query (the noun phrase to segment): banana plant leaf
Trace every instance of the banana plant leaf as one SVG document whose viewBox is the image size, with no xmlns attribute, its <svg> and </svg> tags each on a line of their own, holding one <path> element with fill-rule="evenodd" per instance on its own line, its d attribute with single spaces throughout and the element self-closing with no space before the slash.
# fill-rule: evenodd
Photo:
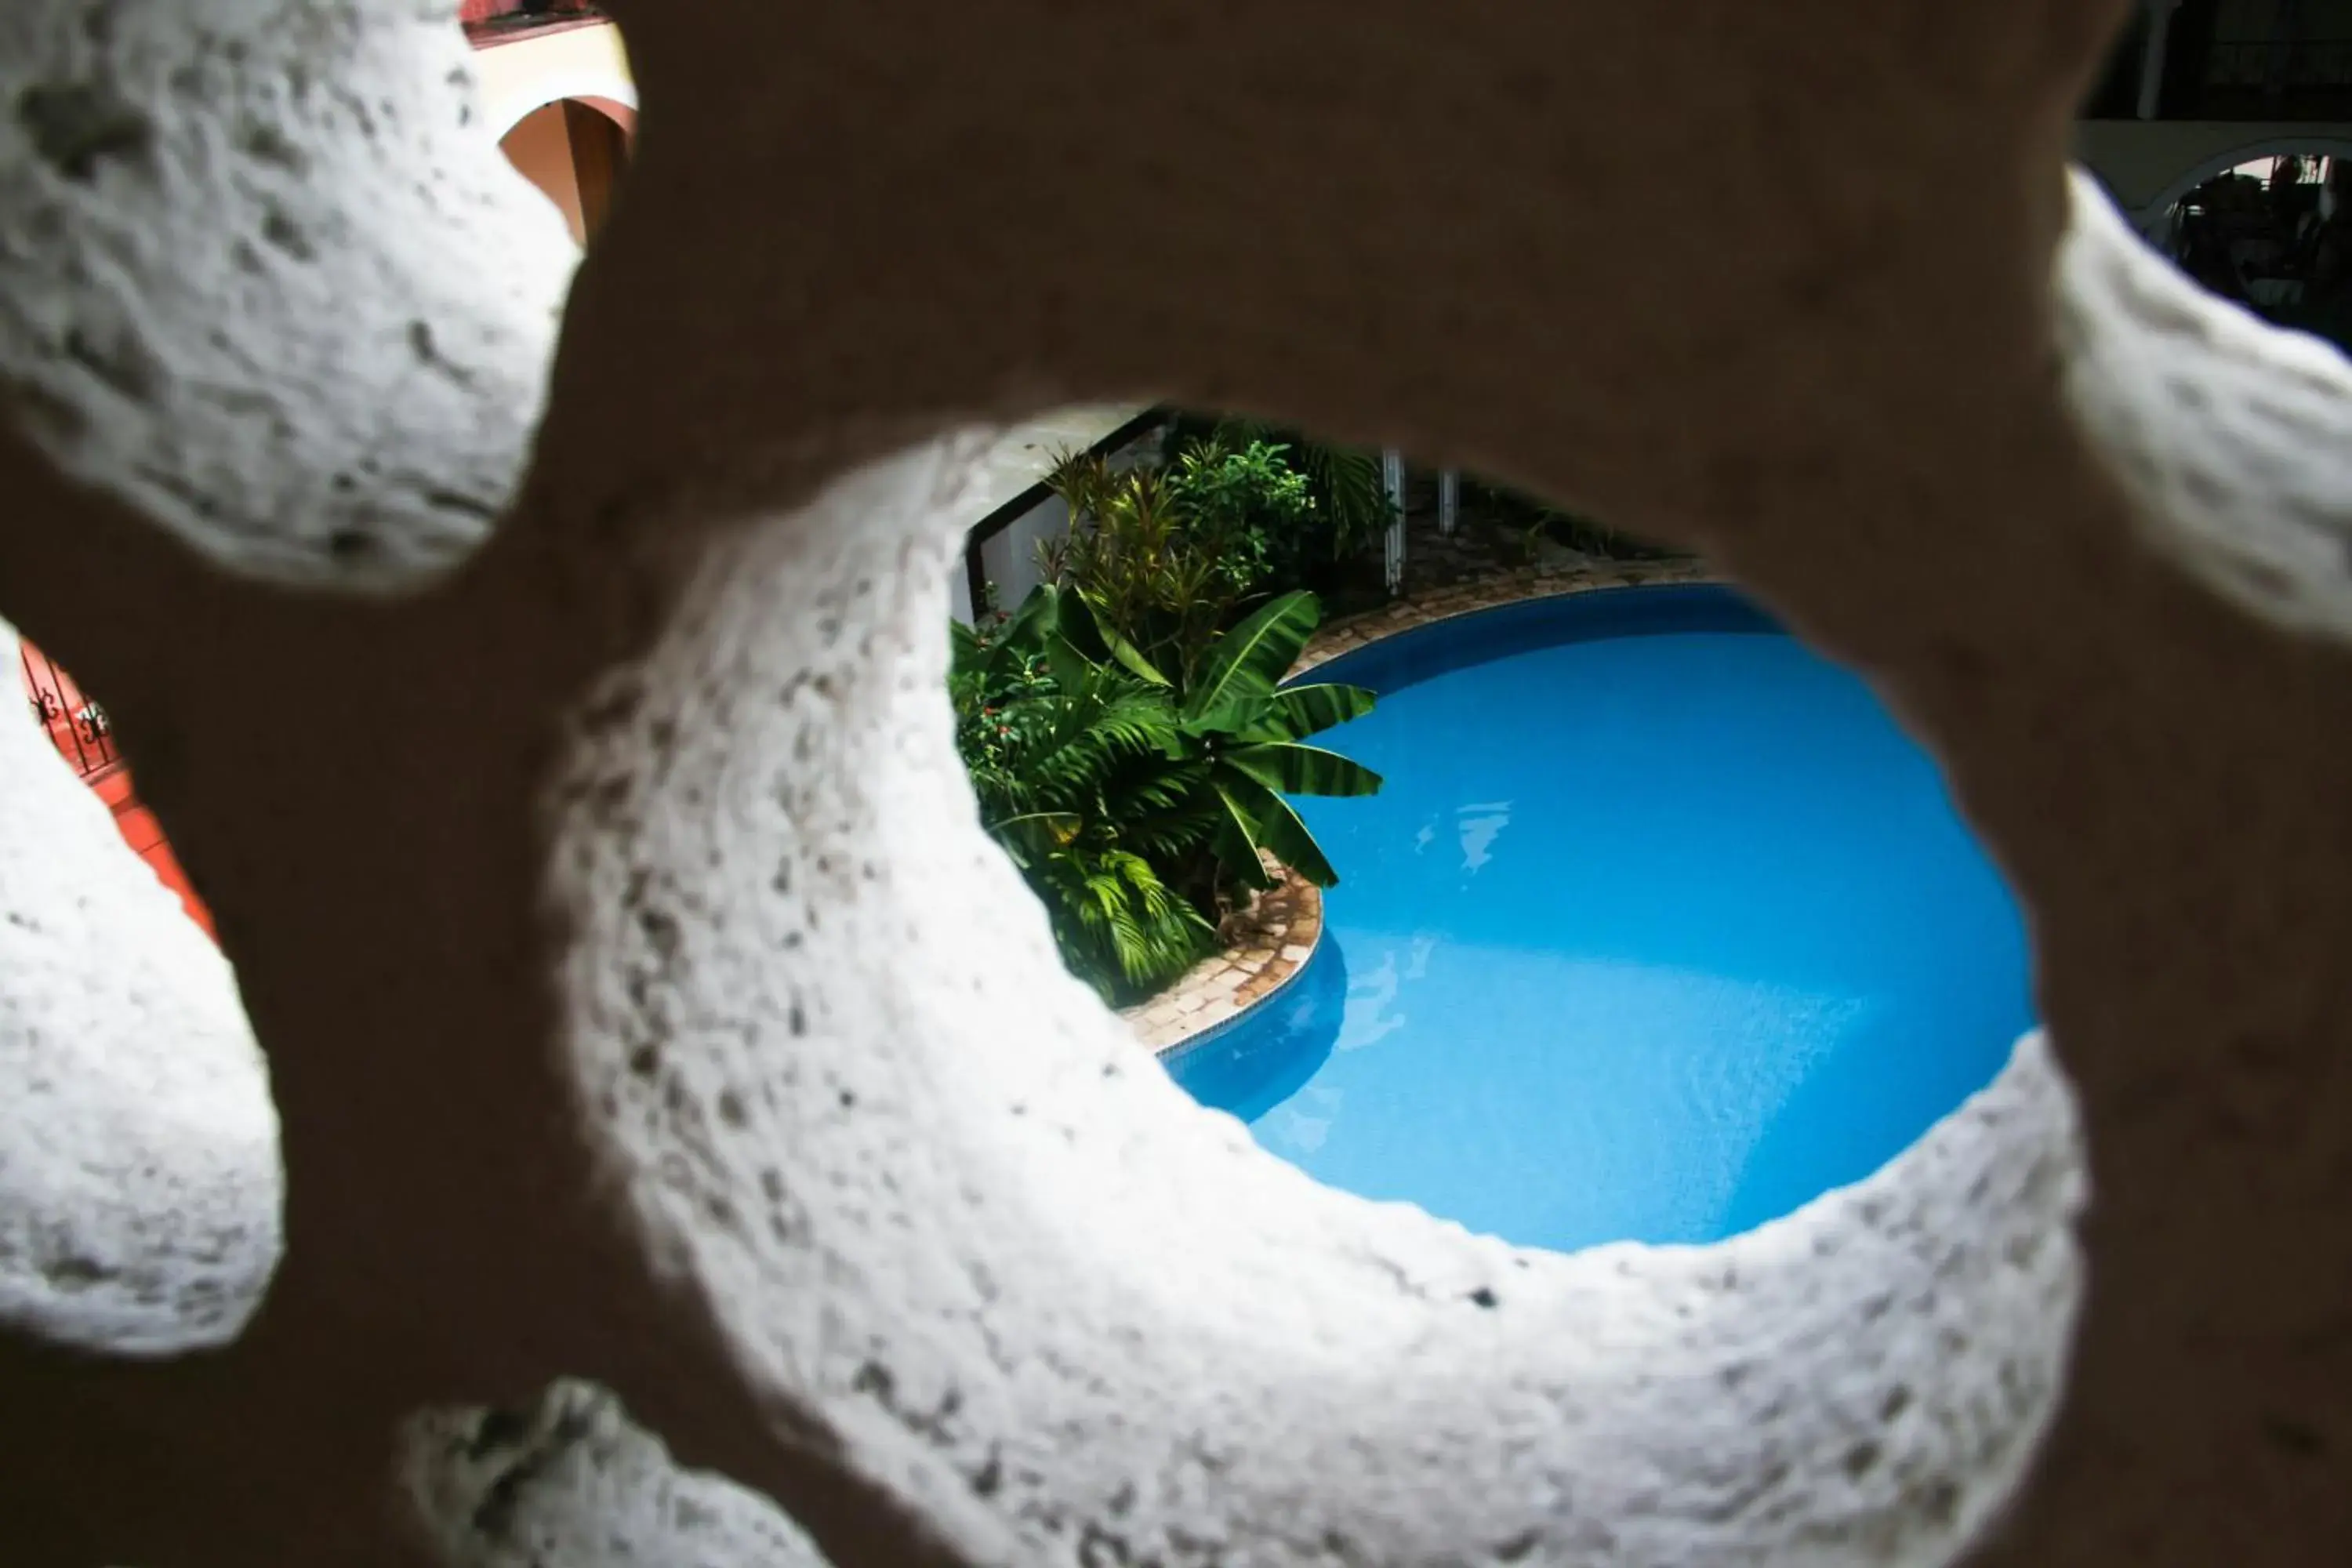
<svg viewBox="0 0 2352 1568">
<path fill-rule="evenodd" d="M 1332 683 L 1290 687 L 1278 691 L 1251 711 L 1235 726 L 1235 739 L 1246 742 L 1297 741 L 1370 713 L 1376 703 L 1376 695 L 1365 688 Z"/>
<path fill-rule="evenodd" d="M 1152 686 L 1170 689 L 1171 682 L 1143 653 L 1126 639 L 1115 634 L 1106 632 L 1104 640 L 1113 659 L 1130 673 Z"/>
<path fill-rule="evenodd" d="M 1256 813 L 1249 797 L 1259 795 L 1278 799 L 1253 783 L 1242 780 L 1237 788 L 1221 781 L 1212 786 L 1220 814 L 1213 842 L 1217 858 L 1226 876 L 1262 890 L 1274 886 L 1276 879 L 1265 869 L 1260 854 L 1262 844 Z"/>
<path fill-rule="evenodd" d="M 1230 817 L 1246 825 L 1245 837 L 1254 851 L 1261 846 L 1299 876 L 1321 889 L 1335 886 L 1339 879 L 1307 827 L 1280 794 L 1253 781 L 1237 780 L 1228 773 L 1221 777 L 1214 787 Z M 1269 885 L 1262 872 L 1257 886 Z"/>
<path fill-rule="evenodd" d="M 1097 677 L 1098 667 L 1085 658 L 1072 643 L 1057 630 L 1045 638 L 1042 650 L 1049 670 L 1063 695 L 1075 699 L 1088 691 Z"/>
<path fill-rule="evenodd" d="M 1219 638 L 1184 700 L 1183 716 L 1188 723 L 1227 728 L 1225 715 L 1245 711 L 1249 704 L 1269 699 L 1320 621 L 1320 605 L 1312 592 L 1296 591 L 1270 601 Z"/>
<path fill-rule="evenodd" d="M 1326 796 L 1365 796 L 1378 793 L 1383 782 L 1380 774 L 1336 752 L 1320 748 L 1290 742 L 1275 742 L 1239 747 L 1223 754 L 1220 761 L 1266 787 L 1287 794 Z"/>
<path fill-rule="evenodd" d="M 975 672 L 982 664 L 985 652 L 978 635 L 972 627 L 960 621 L 950 618 L 950 668 L 952 675 L 961 677 Z"/>
<path fill-rule="evenodd" d="M 1171 688 L 1168 676 L 1114 626 L 1082 593 L 1073 590 L 1059 594 L 1059 630 L 1080 653 L 1095 662 L 1114 662 L 1150 686 Z"/>
<path fill-rule="evenodd" d="M 1008 680 L 1019 666 L 1038 656 L 1047 639 L 1056 629 L 1059 613 L 1058 595 L 1050 585 L 1041 584 L 1028 595 L 993 642 L 984 672 L 992 683 Z"/>
</svg>

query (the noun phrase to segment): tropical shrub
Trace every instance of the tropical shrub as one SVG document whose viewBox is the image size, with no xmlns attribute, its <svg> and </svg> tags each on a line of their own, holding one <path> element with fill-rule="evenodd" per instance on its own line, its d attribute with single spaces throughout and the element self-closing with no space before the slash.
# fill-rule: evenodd
<svg viewBox="0 0 2352 1568">
<path fill-rule="evenodd" d="M 1318 442 L 1265 422 L 1228 416 L 1213 420 L 1180 419 L 1171 436 L 1168 456 L 1171 468 L 1181 469 L 1190 451 L 1246 452 L 1256 449 L 1271 453 L 1274 464 L 1300 479 L 1307 505 L 1295 517 L 1267 507 L 1254 515 L 1266 536 L 1270 582 L 1286 586 L 1327 589 L 1336 585 L 1343 564 L 1388 526 L 1393 514 L 1378 453 Z"/>
<path fill-rule="evenodd" d="M 1074 455 L 1060 458 L 1045 481 L 1064 501 L 1071 518 L 1067 533 L 1041 551 L 1045 578 L 1081 597 L 1100 625 L 1116 629 L 1116 647 L 1133 648 L 1155 669 L 1189 670 L 1264 576 L 1262 555 L 1241 528 L 1227 529 L 1226 520 L 1191 512 L 1163 470 L 1113 468 L 1100 455 Z"/>
<path fill-rule="evenodd" d="M 1157 688 L 1166 694 L 1170 731 L 1161 742 L 1162 754 L 1193 771 L 1201 807 L 1215 825 L 1210 842 L 1218 878 L 1216 891 L 1273 885 L 1260 852 L 1267 853 L 1317 886 L 1335 886 L 1339 877 L 1285 795 L 1368 795 L 1380 789 L 1380 775 L 1333 752 L 1302 743 L 1307 737 L 1371 711 L 1375 696 L 1361 687 L 1318 683 L 1282 689 L 1279 683 L 1320 621 L 1319 604 L 1312 594 L 1296 591 L 1271 601 L 1219 637 L 1190 676 L 1163 676 Z"/>
<path fill-rule="evenodd" d="M 1307 477 L 1290 465 L 1286 446 L 1255 439 L 1237 448 L 1214 437 L 1180 448 L 1168 468 L 1170 495 L 1181 512 L 1226 553 L 1237 575 L 1253 589 L 1265 584 L 1298 584 L 1300 559 L 1317 528 L 1316 504 Z"/>
<path fill-rule="evenodd" d="M 1040 587 L 1011 619 L 996 617 L 982 630 L 955 625 L 950 684 L 959 744 L 978 799 L 983 824 L 1045 904 L 1066 966 L 1113 1000 L 1150 992 L 1179 975 L 1213 945 L 1213 929 L 1194 903 L 1171 888 L 1157 868 L 1181 865 L 1207 845 L 1214 825 L 1192 815 L 1188 784 L 1155 763 L 1165 752 L 1166 700 L 1143 683 L 1078 658 L 1057 635 L 1055 591 Z"/>
<path fill-rule="evenodd" d="M 1174 978 L 1213 945 L 1215 920 L 1230 903 L 1272 883 L 1266 855 L 1321 887 L 1339 877 L 1286 795 L 1369 795 L 1381 787 L 1378 774 L 1306 739 L 1371 710 L 1371 692 L 1338 684 L 1278 685 L 1320 619 L 1313 595 L 1285 594 L 1211 639 L 1192 668 L 1160 667 L 1102 620 L 1085 595 L 1049 584 L 1036 588 L 1015 614 L 980 631 L 957 626 L 951 679 L 959 740 L 987 826 L 1045 904 L 1066 964 L 1113 1001 L 1147 994 Z"/>
</svg>

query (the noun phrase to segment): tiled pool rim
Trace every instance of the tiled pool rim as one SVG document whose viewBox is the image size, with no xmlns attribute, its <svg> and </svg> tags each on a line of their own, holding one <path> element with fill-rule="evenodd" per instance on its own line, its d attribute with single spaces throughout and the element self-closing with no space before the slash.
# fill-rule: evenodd
<svg viewBox="0 0 2352 1568">
<path fill-rule="evenodd" d="M 1404 633 L 1504 606 L 1557 596 L 1656 584 L 1712 583 L 1720 580 L 1701 562 L 1683 560 L 1623 562 L 1595 559 L 1585 564 L 1538 566 L 1398 600 L 1326 626 L 1318 631 L 1290 673 L 1295 677 L 1332 659 Z M 1165 991 L 1120 1013 L 1141 1041 L 1162 1061 L 1229 1031 L 1279 998 L 1312 964 L 1325 937 L 1320 890 L 1294 884 L 1303 896 L 1297 924 L 1313 920 L 1313 936 L 1304 942 L 1279 942 L 1267 963 L 1256 973 L 1241 970 L 1234 962 L 1235 949 L 1225 949 L 1197 964 Z M 1255 986 L 1255 994 L 1236 1003 L 1237 994 Z"/>
</svg>

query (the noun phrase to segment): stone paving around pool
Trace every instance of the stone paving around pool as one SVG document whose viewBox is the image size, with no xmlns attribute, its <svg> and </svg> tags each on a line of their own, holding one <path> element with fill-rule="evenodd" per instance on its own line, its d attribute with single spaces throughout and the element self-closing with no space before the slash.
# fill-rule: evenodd
<svg viewBox="0 0 2352 1568">
<path fill-rule="evenodd" d="M 1321 936 L 1321 892 L 1286 871 L 1280 886 L 1263 896 L 1255 910 L 1228 921 L 1226 950 L 1195 965 L 1162 994 L 1120 1012 L 1143 1043 L 1161 1055 L 1263 1001 L 1300 972 Z M 1339 619 L 1319 630 L 1295 668 L 1294 674 L 1391 635 L 1463 614 L 1531 599 L 1652 584 L 1713 581 L 1714 574 L 1701 561 L 1682 559 L 1625 561 L 1559 552 L 1535 564 L 1498 570 L 1491 576 L 1410 595 L 1381 607 Z"/>
<path fill-rule="evenodd" d="M 1156 1051 L 1165 1051 L 1242 1013 L 1291 978 L 1312 953 L 1321 933 L 1321 890 L 1283 868 L 1279 885 L 1262 895 L 1253 910 L 1225 921 L 1225 950 L 1195 965 L 1161 994 L 1121 1013 L 1145 1044 Z"/>
</svg>

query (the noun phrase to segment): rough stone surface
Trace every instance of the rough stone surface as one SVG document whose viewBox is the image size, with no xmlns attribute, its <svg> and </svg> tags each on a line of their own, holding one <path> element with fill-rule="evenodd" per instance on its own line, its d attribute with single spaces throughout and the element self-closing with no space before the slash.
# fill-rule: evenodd
<svg viewBox="0 0 2352 1568">
<path fill-rule="evenodd" d="M 2077 213 L 2061 272 L 2060 324 L 2071 401 L 2138 504 L 2137 514 L 2150 541 L 2266 620 L 2339 640 L 2352 636 L 2352 491 L 2333 462 L 2334 450 L 2352 430 L 2352 369 L 2339 350 L 2319 339 L 2274 331 L 2248 312 L 2214 310 L 2195 285 L 2176 270 L 2146 267 L 2144 247 L 2087 175 L 2077 175 Z"/>
<path fill-rule="evenodd" d="M 1246 34 L 1200 6 L 618 5 L 645 92 L 641 156 L 572 293 L 544 426 L 527 453 L 560 235 L 541 205 L 459 132 L 446 16 L 310 0 L 39 0 L 5 23 L 0 351 L 16 416 L 0 434 L 0 608 L 103 695 L 236 965 L 282 1121 L 288 1246 L 262 1309 L 226 1351 L 134 1367 L 58 1354 L 110 1337 L 100 1320 L 0 1336 L 0 1517 L 34 1568 L 410 1564 L 423 1538 L 390 1504 L 402 1425 L 418 1409 L 520 1405 L 564 1374 L 608 1385 L 678 1459 L 771 1496 L 839 1563 L 1928 1563 L 1977 1539 L 1996 1563 L 2339 1565 L 2352 1552 L 2351 1232 L 2352 674 L 2323 566 L 2345 390 L 2307 349 L 2178 290 L 2085 214 L 2066 246 L 2065 122 L 2121 9 L 2110 0 L 1780 5 L 1255 7 Z M 2032 911 L 2044 1012 L 2077 1089 L 2099 1194 L 2078 1346 L 2077 1123 L 2047 1048 L 2028 1040 L 2000 1083 L 1870 1182 L 1724 1247 L 1534 1256 L 1316 1187 L 1182 1100 L 1053 958 L 1043 919 L 979 832 L 952 763 L 940 682 L 945 561 L 984 436 L 942 432 L 1139 391 L 1254 410 L 1502 478 L 1705 556 L 1870 678 L 1929 743 Z M 272 119 L 308 163 L 283 190 L 236 150 L 240 114 L 302 77 L 335 108 Z M 533 1517 L 579 1541 L 619 1494 L 588 1459 Z M 2003 1531 L 1985 1536 L 2065 1385 L 2069 1410 Z M 250 287 L 235 246 L 271 246 L 273 197 L 301 239 Z M 2181 395 L 2265 365 L 2293 379 L 2285 398 Z M 286 581 L 411 584 L 382 602 L 298 591 Z M 236 41 L 253 97 L 205 89 Z M 1661 170 L 1714 170 L 1706 201 Z M 620 1531 L 671 1561 L 706 1549 Z"/>
<path fill-rule="evenodd" d="M 390 587 L 451 563 L 480 541 L 509 500 L 541 407 L 551 326 L 576 257 L 551 206 L 506 199 L 498 189 L 513 178 L 490 138 L 473 130 L 468 58 L 449 4 L 200 0 L 180 5 L 93 2 L 10 5 L 0 24 L 0 203 L 9 231 L 0 253 L 0 370 L 28 432 L 69 472 L 120 492 L 196 547 L 242 568 L 315 583 Z"/>
<path fill-rule="evenodd" d="M 824 1568 L 824 1558 L 767 1500 L 719 1479 L 678 1471 L 661 1445 L 630 1422 L 608 1391 L 565 1381 L 524 1409 L 430 1412 L 415 1418 L 404 1433 L 402 1478 L 447 1568 Z"/>
<path fill-rule="evenodd" d="M 118 834 L 107 810 L 12 703 L 0 716 L 0 1329 L 116 1354 L 157 1355 L 228 1342 L 252 1315 L 278 1253 L 280 1186 L 276 1123 L 262 1058 L 245 1021 L 227 963 Z M 13 683 L 18 639 L 0 622 L 0 673 Z"/>
<path fill-rule="evenodd" d="M 2070 1108 L 2037 1043 L 1997 1089 L 1870 1186 L 1722 1248 L 1531 1254 L 1321 1187 L 1261 1152 L 1231 1119 L 1201 1114 L 1118 1036 L 1087 990 L 1055 971 L 1046 924 L 1003 859 L 964 836 L 971 815 L 943 710 L 940 553 L 867 520 L 955 516 L 956 463 L 927 450 L 829 488 L 797 528 L 745 533 L 703 564 L 656 651 L 625 677 L 629 713 L 583 745 L 559 783 L 556 900 L 574 913 L 569 1030 L 621 1191 L 749 1360 L 814 1402 L 858 1458 L 940 1515 L 971 1558 L 1071 1550 L 1160 1563 L 1475 1561 L 1900 1563 L 1948 1555 L 2002 1500 L 2053 1406 L 2080 1277 L 2067 1226 L 2080 1194 Z M 957 978 L 926 977 L 904 955 L 954 951 Z"/>
</svg>

